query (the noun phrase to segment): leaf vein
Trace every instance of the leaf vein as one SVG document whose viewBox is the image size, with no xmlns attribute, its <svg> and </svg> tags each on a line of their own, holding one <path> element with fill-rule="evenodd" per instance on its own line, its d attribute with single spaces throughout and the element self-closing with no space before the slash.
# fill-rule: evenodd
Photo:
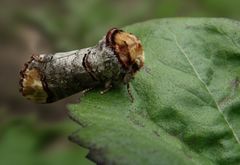
<svg viewBox="0 0 240 165">
<path fill-rule="evenodd" d="M 223 117 L 228 126 L 232 132 L 234 136 L 234 137 L 238 144 L 240 144 L 240 141 L 236 133 L 231 125 L 227 119 L 224 115 L 222 111 L 214 98 L 213 95 L 206 84 L 202 79 L 196 69 L 193 64 L 189 58 L 187 54 L 184 50 L 179 43 L 177 39 L 177 36 L 172 32 L 171 32 L 174 38 L 176 45 L 180 51 L 185 57 L 192 68 L 197 77 L 204 86 L 208 92 L 209 94 L 212 98 L 216 107 L 219 112 Z"/>
</svg>

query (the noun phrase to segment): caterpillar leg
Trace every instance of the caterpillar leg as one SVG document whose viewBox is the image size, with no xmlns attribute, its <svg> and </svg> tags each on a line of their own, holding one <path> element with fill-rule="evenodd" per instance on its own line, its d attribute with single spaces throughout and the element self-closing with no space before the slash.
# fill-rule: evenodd
<svg viewBox="0 0 240 165">
<path fill-rule="evenodd" d="M 109 81 L 107 82 L 106 82 L 104 86 L 104 90 L 101 91 L 100 94 L 104 94 L 109 91 L 112 87 L 112 83 L 113 82 Z"/>
<path fill-rule="evenodd" d="M 127 83 L 127 88 L 128 94 L 130 98 L 130 100 L 133 104 L 134 101 L 134 98 L 131 92 L 130 85 L 131 84 Z"/>
</svg>

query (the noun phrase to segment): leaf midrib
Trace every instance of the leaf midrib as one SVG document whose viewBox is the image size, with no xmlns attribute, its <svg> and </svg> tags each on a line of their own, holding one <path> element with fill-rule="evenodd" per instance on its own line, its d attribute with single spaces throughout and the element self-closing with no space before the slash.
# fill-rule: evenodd
<svg viewBox="0 0 240 165">
<path fill-rule="evenodd" d="M 235 139 L 240 146 L 240 141 L 236 133 L 231 125 L 227 119 L 224 115 L 221 109 L 214 98 L 213 95 L 209 89 L 207 85 L 202 79 L 196 69 L 193 64 L 189 58 L 187 54 L 181 46 L 178 41 L 177 38 L 176 34 L 175 34 L 171 31 L 169 32 L 173 35 L 175 43 L 177 47 L 180 51 L 185 57 L 193 70 L 196 76 L 204 86 L 209 94 L 213 100 L 216 107 L 219 112 L 223 117 L 228 126 L 232 132 L 234 136 Z"/>
</svg>

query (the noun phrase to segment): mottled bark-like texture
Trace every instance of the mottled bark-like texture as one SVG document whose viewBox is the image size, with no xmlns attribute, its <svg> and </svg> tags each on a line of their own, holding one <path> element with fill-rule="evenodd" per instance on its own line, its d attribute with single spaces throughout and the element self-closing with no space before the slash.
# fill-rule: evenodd
<svg viewBox="0 0 240 165">
<path fill-rule="evenodd" d="M 136 37 L 130 34 L 116 29 L 112 29 L 108 33 L 96 46 L 88 48 L 66 52 L 53 54 L 49 54 L 33 55 L 30 61 L 25 66 L 21 73 L 21 78 L 20 82 L 21 88 L 20 90 L 27 99 L 40 103 L 46 103 L 53 102 L 76 93 L 83 90 L 97 86 L 102 85 L 106 88 L 110 88 L 113 83 L 122 83 L 126 84 L 131 80 L 135 73 L 143 64 L 138 61 L 142 60 L 136 55 L 143 55 L 143 51 L 138 51 L 139 47 L 142 48 Z M 126 33 L 127 34 L 131 37 L 125 37 Z M 125 34 L 117 36 L 119 33 Z"/>
</svg>

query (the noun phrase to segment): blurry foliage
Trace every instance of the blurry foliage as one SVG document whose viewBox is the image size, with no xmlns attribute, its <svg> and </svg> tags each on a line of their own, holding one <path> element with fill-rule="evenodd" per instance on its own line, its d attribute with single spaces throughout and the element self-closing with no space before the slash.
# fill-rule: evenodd
<svg viewBox="0 0 240 165">
<path fill-rule="evenodd" d="M 34 120 L 31 116 L 31 118 L 23 117 L 25 118 L 17 118 L 6 121 L 0 127 L 0 165 L 12 165 L 16 164 L 21 165 L 36 165 L 40 164 L 49 165 L 55 165 L 80 164 L 89 165 L 94 164 L 85 158 L 87 154 L 87 150 L 82 148 L 79 151 L 79 147 L 71 144 L 66 140 L 68 135 L 71 130 L 72 126 L 69 125 L 69 123 L 63 122 L 59 124 L 53 123 L 45 123 Z"/>
<path fill-rule="evenodd" d="M 240 2 L 235 0 L 201 0 L 203 1 L 195 0 L 186 0 L 182 1 L 176 0 L 133 0 L 129 1 L 125 0 L 121 1 L 105 0 L 70 0 L 66 1 L 62 0 L 44 1 L 39 2 L 37 1 L 24 0 L 23 2 L 14 1 L 15 5 L 7 1 L 2 4 L 1 15 L 3 21 L 12 25 L 10 29 L 15 28 L 15 25 L 26 24 L 33 26 L 43 33 L 51 42 L 54 47 L 54 49 L 60 51 L 74 49 L 87 46 L 94 43 L 111 27 L 128 25 L 134 22 L 138 22 L 154 18 L 164 17 L 195 16 L 227 17 L 235 18 L 239 18 L 239 8 Z M 9 22 L 10 20 L 6 17 L 11 17 L 13 22 Z"/>
</svg>

